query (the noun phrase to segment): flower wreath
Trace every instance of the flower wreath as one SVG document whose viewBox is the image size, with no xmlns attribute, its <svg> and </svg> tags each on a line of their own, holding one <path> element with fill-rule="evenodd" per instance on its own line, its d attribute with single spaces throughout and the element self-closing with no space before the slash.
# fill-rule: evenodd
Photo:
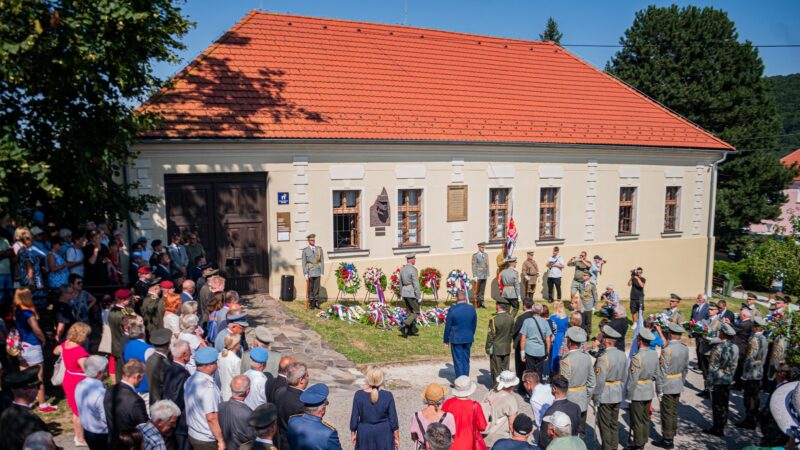
<svg viewBox="0 0 800 450">
<path fill-rule="evenodd" d="M 339 290 L 348 294 L 354 294 L 358 291 L 361 282 L 356 267 L 351 263 L 340 263 L 336 273 L 337 286 Z"/>
<path fill-rule="evenodd" d="M 400 273 L 401 269 L 399 266 L 391 276 L 390 281 L 390 288 L 392 292 L 393 292 L 395 296 L 400 297 L 401 288 L 400 277 Z"/>
<path fill-rule="evenodd" d="M 446 285 L 447 291 L 450 295 L 455 296 L 459 291 L 464 290 L 469 291 L 471 288 L 471 281 L 469 275 L 465 272 L 459 269 L 455 269 L 450 272 L 448 276 Z"/>
<path fill-rule="evenodd" d="M 376 284 L 380 284 L 381 290 L 385 292 L 387 285 L 387 279 L 385 275 L 380 268 L 374 267 L 370 267 L 364 272 L 363 277 L 364 283 L 367 290 L 370 294 L 377 294 Z"/>
<path fill-rule="evenodd" d="M 421 293 L 429 295 L 435 295 L 441 284 L 441 273 L 437 269 L 428 267 L 422 270 L 419 276 L 420 287 Z"/>
</svg>

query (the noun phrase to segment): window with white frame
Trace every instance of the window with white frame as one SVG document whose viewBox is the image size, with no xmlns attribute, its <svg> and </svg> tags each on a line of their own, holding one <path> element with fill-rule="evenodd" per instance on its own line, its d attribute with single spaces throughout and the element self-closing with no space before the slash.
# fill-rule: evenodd
<svg viewBox="0 0 800 450">
<path fill-rule="evenodd" d="M 666 188 L 665 199 L 664 228 L 665 233 L 672 233 L 680 231 L 679 222 L 680 192 L 680 186 L 669 186 Z"/>
<path fill-rule="evenodd" d="M 553 187 L 540 189 L 539 220 L 539 240 L 558 239 L 558 214 L 559 188 Z"/>
<path fill-rule="evenodd" d="M 422 230 L 422 189 L 402 189 L 398 191 L 398 225 L 397 229 L 398 237 L 398 244 L 400 247 L 407 246 L 418 246 L 422 244 L 421 238 Z"/>
<path fill-rule="evenodd" d="M 619 208 L 619 214 L 618 235 L 630 235 L 635 234 L 635 217 L 636 195 L 637 187 L 620 187 Z"/>
<path fill-rule="evenodd" d="M 355 190 L 342 190 L 333 192 L 333 223 L 334 249 L 357 249 L 360 245 L 360 192 Z"/>
<path fill-rule="evenodd" d="M 490 188 L 489 209 L 489 228 L 490 232 L 489 241 L 505 241 L 509 217 L 510 189 L 506 188 Z"/>
</svg>

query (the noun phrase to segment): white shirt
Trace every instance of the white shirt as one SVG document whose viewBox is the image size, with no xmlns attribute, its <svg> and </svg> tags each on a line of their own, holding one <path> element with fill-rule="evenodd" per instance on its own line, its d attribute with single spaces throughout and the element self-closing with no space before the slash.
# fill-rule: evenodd
<svg viewBox="0 0 800 450">
<path fill-rule="evenodd" d="M 530 401 L 533 413 L 533 419 L 537 427 L 541 427 L 543 417 L 547 410 L 552 404 L 554 400 L 554 396 L 552 394 L 550 385 L 539 383 L 534 389 L 531 396 Z"/>
<path fill-rule="evenodd" d="M 232 395 L 230 384 L 234 376 L 241 374 L 241 359 L 237 356 L 235 352 L 228 351 L 227 357 L 220 354 L 217 361 L 218 366 L 216 374 L 219 384 L 223 401 L 226 401 L 230 399 Z"/>
<path fill-rule="evenodd" d="M 106 389 L 101 381 L 94 378 L 86 377 L 77 384 L 75 391 L 75 397 L 81 426 L 86 430 L 96 434 L 103 434 L 108 433 L 107 424 L 103 402 Z"/>
<path fill-rule="evenodd" d="M 252 409 L 254 410 L 266 402 L 266 397 L 265 386 L 267 378 L 263 373 L 254 369 L 251 369 L 244 373 L 250 379 L 250 391 L 244 402 Z"/>
<path fill-rule="evenodd" d="M 553 265 L 549 270 L 548 275 L 549 278 L 560 278 L 562 275 L 562 269 Z M 556 257 L 551 256 L 548 260 L 548 263 L 559 264 L 564 265 L 564 259 L 560 256 L 554 256 Z"/>
<path fill-rule="evenodd" d="M 176 335 L 180 333 L 179 317 L 177 314 L 170 312 L 166 312 L 163 318 L 163 322 L 164 328 L 168 329 L 173 332 L 173 335 Z"/>
<path fill-rule="evenodd" d="M 185 412 L 189 436 L 197 440 L 205 442 L 211 442 L 216 440 L 209 426 L 206 415 L 212 413 L 218 412 L 222 399 L 220 391 L 212 377 L 202 372 L 198 371 L 184 383 L 184 390 Z"/>
</svg>

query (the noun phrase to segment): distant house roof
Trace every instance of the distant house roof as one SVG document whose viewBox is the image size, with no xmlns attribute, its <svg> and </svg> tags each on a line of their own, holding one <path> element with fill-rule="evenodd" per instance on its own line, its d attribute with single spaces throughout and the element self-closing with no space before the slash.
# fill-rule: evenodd
<svg viewBox="0 0 800 450">
<path fill-rule="evenodd" d="M 796 165 L 800 167 L 800 149 L 796 149 L 796 150 L 781 159 L 781 161 L 785 166 L 789 167 L 793 165 Z M 800 176 L 794 178 L 795 181 L 800 181 Z"/>
<path fill-rule="evenodd" d="M 178 139 L 239 138 L 403 140 L 612 145 L 733 150 L 732 146 L 552 43 L 526 41 L 400 26 L 286 15 L 252 11 L 175 77 L 172 86 L 159 92 L 139 109 L 161 113 L 163 121 L 157 129 L 141 136 L 145 138 Z"/>
</svg>

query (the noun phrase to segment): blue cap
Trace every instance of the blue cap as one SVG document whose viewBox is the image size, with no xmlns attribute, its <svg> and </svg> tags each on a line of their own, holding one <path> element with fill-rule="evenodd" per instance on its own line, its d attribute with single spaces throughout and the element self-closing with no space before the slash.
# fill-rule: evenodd
<svg viewBox="0 0 800 450">
<path fill-rule="evenodd" d="M 140 236 L 137 240 L 137 242 L 145 242 L 147 241 L 147 237 L 143 236 Z"/>
<path fill-rule="evenodd" d="M 132 252 L 131 257 L 132 259 L 141 258 L 142 258 L 142 253 L 140 252 Z"/>
<path fill-rule="evenodd" d="M 195 354 L 195 362 L 199 365 L 204 365 L 209 364 L 216 363 L 218 358 L 219 352 L 211 347 L 204 347 L 197 350 Z"/>
<path fill-rule="evenodd" d="M 304 391 L 300 396 L 300 400 L 307 406 L 314 407 L 323 404 L 326 400 L 329 394 L 329 388 L 324 384 L 320 383 L 311 386 Z"/>
<path fill-rule="evenodd" d="M 268 359 L 268 352 L 265 348 L 261 347 L 255 347 L 250 352 L 250 359 L 255 362 L 260 363 L 266 363 Z"/>
<path fill-rule="evenodd" d="M 33 220 L 36 222 L 44 222 L 45 218 L 45 216 L 43 212 L 38 210 L 33 213 Z"/>
<path fill-rule="evenodd" d="M 248 327 L 249 325 L 247 319 L 247 315 L 244 313 L 238 313 L 240 314 L 231 315 L 227 316 L 227 320 L 228 324 L 235 324 L 239 325 L 243 327 Z"/>
</svg>

